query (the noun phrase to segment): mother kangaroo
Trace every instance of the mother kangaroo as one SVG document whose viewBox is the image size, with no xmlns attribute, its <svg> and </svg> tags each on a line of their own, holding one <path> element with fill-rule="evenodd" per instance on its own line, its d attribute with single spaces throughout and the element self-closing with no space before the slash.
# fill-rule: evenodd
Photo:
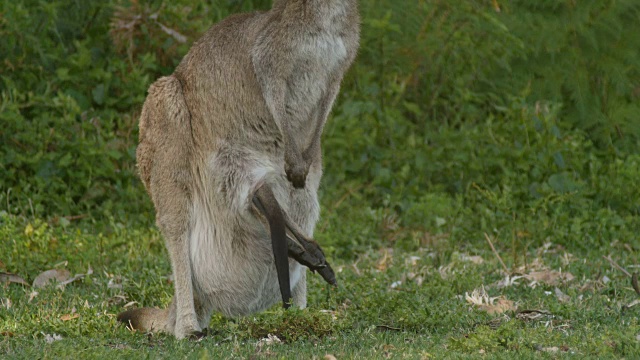
<svg viewBox="0 0 640 360">
<path fill-rule="evenodd" d="M 213 26 L 192 47 L 171 76 L 160 78 L 150 86 L 139 123 L 140 133 L 137 162 L 141 178 L 155 206 L 157 224 L 164 236 L 174 276 L 175 295 L 168 309 L 140 308 L 120 313 L 117 318 L 135 329 L 173 333 L 177 338 L 197 336 L 208 326 L 213 310 L 231 317 L 262 311 L 282 299 L 286 308 L 291 302 L 302 309 L 306 304 L 306 266 L 320 274 L 329 284 L 336 284 L 335 276 L 318 245 L 311 239 L 319 214 L 317 191 L 322 174 L 321 135 L 344 74 L 355 58 L 359 41 L 359 18 L 356 0 L 274 0 L 271 11 L 234 15 Z"/>
</svg>

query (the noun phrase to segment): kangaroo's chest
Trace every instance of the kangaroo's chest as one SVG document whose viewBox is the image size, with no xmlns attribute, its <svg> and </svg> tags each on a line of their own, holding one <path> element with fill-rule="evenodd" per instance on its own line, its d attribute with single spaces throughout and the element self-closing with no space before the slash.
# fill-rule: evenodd
<svg viewBox="0 0 640 360">
<path fill-rule="evenodd" d="M 329 33 L 319 33 L 305 38 L 301 41 L 292 53 L 293 70 L 287 80 L 287 89 L 285 103 L 286 111 L 294 122 L 293 126 L 297 130 L 303 143 L 308 143 L 316 123 L 325 120 L 319 118 L 324 102 L 329 95 L 330 87 L 341 77 L 347 57 L 347 51 L 344 40 L 341 36 Z"/>
</svg>

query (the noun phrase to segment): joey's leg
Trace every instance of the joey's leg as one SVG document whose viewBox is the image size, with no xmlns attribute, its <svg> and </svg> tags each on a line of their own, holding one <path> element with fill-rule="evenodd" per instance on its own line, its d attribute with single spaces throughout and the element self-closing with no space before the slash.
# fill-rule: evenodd
<svg viewBox="0 0 640 360">
<path fill-rule="evenodd" d="M 293 300 L 293 304 L 300 309 L 306 308 L 307 304 L 307 293 L 306 280 L 307 270 L 303 267 L 301 270 L 301 277 L 298 282 L 295 286 L 292 293 Z"/>
<path fill-rule="evenodd" d="M 263 185 L 257 190 L 253 200 L 253 206 L 257 209 L 256 214 L 261 215 L 259 219 L 266 219 L 271 235 L 272 249 L 274 256 L 279 285 L 284 308 L 289 308 L 291 297 L 290 280 L 286 228 L 284 214 L 273 193 L 269 185 Z"/>
<path fill-rule="evenodd" d="M 268 185 L 264 185 L 257 190 L 253 200 L 253 205 L 256 210 L 255 212 L 263 222 L 268 221 L 271 226 L 270 216 L 274 216 L 271 213 L 281 214 L 283 218 L 286 237 L 286 247 L 289 257 L 308 267 L 313 271 L 317 271 L 329 284 L 334 285 L 336 284 L 335 274 L 330 266 L 326 261 L 324 254 L 317 243 L 311 239 L 308 239 L 294 222 L 290 220 L 286 213 L 281 209 Z M 272 238 L 274 245 L 274 250 L 276 241 L 278 242 L 278 251 L 282 251 L 281 238 L 276 239 Z M 286 267 L 287 274 L 288 276 L 288 267 Z M 282 293 L 282 284 L 280 283 Z"/>
<path fill-rule="evenodd" d="M 289 256 L 296 260 L 301 264 L 306 266 L 313 271 L 319 273 L 328 284 L 332 285 L 337 285 L 334 271 L 327 262 L 324 254 L 317 242 L 304 236 L 296 224 L 289 220 L 285 215 Z"/>
</svg>

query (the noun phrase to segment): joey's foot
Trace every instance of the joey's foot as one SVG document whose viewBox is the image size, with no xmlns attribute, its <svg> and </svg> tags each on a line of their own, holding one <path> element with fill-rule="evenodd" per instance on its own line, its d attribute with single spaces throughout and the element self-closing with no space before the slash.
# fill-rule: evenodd
<svg viewBox="0 0 640 360">
<path fill-rule="evenodd" d="M 331 285 L 337 285 L 337 283 L 334 271 L 326 260 L 324 253 L 317 242 L 304 236 L 294 224 L 290 222 L 287 225 L 287 232 L 288 250 L 289 256 L 308 268 L 314 272 L 318 272 L 322 276 L 325 281 Z"/>
<path fill-rule="evenodd" d="M 292 184 L 295 188 L 299 189 L 304 188 L 310 165 L 308 161 L 298 160 L 300 161 L 286 161 L 285 167 L 285 171 L 287 178 Z"/>
</svg>

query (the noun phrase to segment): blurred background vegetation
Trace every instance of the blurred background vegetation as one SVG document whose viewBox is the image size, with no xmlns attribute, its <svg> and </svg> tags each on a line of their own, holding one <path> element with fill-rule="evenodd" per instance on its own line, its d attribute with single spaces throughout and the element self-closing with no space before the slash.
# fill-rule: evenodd
<svg viewBox="0 0 640 360">
<path fill-rule="evenodd" d="M 636 0 L 509 0 L 362 0 L 362 39 L 359 57 L 347 77 L 323 137 L 325 173 L 321 189 L 323 210 L 317 236 L 332 255 L 351 259 L 360 250 L 382 246 L 418 247 L 450 241 L 472 248 L 486 231 L 509 243 L 514 253 L 531 245 L 539 245 L 561 235 L 563 245 L 585 250 L 620 239 L 636 238 L 640 231 L 640 22 L 640 3 Z M 269 0 L 145 1 L 20 0 L 0 2 L 0 211 L 14 219 L 40 219 L 51 224 L 109 231 L 120 226 L 143 227 L 153 224 L 153 208 L 135 173 L 136 123 L 149 85 L 157 78 L 171 73 L 193 41 L 211 25 L 232 13 L 268 9 Z"/>
</svg>

